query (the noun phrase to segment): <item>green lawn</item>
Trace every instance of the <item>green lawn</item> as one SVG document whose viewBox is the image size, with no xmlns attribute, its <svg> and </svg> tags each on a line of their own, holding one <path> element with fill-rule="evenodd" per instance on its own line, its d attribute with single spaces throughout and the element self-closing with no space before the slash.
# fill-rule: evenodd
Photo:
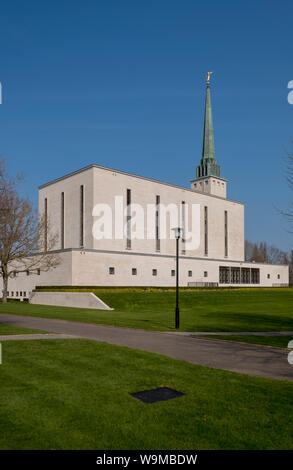
<svg viewBox="0 0 293 470">
<path fill-rule="evenodd" d="M 31 334 L 38 334 L 45 333 L 44 331 L 27 328 L 20 327 L 3 324 L 1 322 L 1 315 L 0 318 L 0 336 L 5 335 L 12 335 Z"/>
<path fill-rule="evenodd" d="M 181 331 L 284 331 L 293 330 L 293 289 L 288 288 L 276 289 L 264 289 L 253 288 L 249 289 L 213 290 L 204 290 L 182 291 L 180 295 L 180 307 Z M 116 310 L 110 311 L 31 305 L 27 303 L 11 302 L 5 305 L 0 303 L 0 312 L 44 317 L 104 324 L 155 330 L 170 330 L 174 329 L 175 292 L 149 291 L 131 292 L 109 292 L 103 291 L 96 291 L 102 300 Z"/>
<path fill-rule="evenodd" d="M 72 340 L 18 341 L 2 344 L 3 363 L 0 367 L 1 400 L 0 415 L 1 428 L 0 449 L 293 449 L 292 417 L 293 383 L 259 378 L 203 367 L 145 352 L 106 344 L 77 339 Z M 183 397 L 150 405 L 144 404 L 131 397 L 129 393 L 161 386 L 168 386 L 184 393 Z"/>
<path fill-rule="evenodd" d="M 208 335 L 204 336 L 201 336 L 201 338 L 206 338 L 222 340 L 227 340 L 232 341 L 249 343 L 254 344 L 263 345 L 276 347 L 287 348 L 289 341 L 293 340 L 293 335 L 289 336 L 255 336 L 225 335 Z"/>
</svg>

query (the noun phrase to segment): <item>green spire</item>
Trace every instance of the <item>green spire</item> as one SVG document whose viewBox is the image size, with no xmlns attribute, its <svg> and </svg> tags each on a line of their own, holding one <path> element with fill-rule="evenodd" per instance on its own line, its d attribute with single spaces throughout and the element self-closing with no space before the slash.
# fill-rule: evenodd
<svg viewBox="0 0 293 470">
<path fill-rule="evenodd" d="M 212 116 L 211 99 L 210 88 L 211 87 L 207 86 L 206 93 L 205 107 L 204 130 L 203 140 L 202 157 L 206 159 L 209 158 L 215 159 L 214 139 L 213 128 Z"/>
<path fill-rule="evenodd" d="M 212 116 L 211 99 L 210 88 L 209 84 L 211 71 L 209 72 L 207 78 L 207 83 L 205 105 L 204 130 L 203 141 L 202 156 L 200 164 L 197 168 L 197 177 L 213 176 L 220 177 L 220 166 L 217 164 L 215 156 L 214 139 L 213 127 Z"/>
</svg>

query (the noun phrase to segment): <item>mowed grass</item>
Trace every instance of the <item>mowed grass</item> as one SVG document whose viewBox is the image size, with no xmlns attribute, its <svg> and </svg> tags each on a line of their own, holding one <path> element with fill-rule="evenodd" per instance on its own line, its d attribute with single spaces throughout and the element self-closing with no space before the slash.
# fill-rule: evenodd
<svg viewBox="0 0 293 470">
<path fill-rule="evenodd" d="M 293 383 L 259 378 L 203 367 L 145 352 L 106 344 L 77 339 L 73 340 L 19 341 L 6 343 L 3 347 L 3 363 L 0 370 L 1 397 L 0 418 L 1 424 L 0 449 L 289 449 L 293 449 L 292 416 Z M 131 397 L 130 393 L 163 386 L 167 386 L 183 392 L 184 396 L 173 400 L 151 404 L 144 404 Z"/>
<path fill-rule="evenodd" d="M 40 330 L 33 329 L 20 327 L 9 325 L 8 325 L 1 323 L 1 315 L 0 318 L 0 336 L 5 335 L 13 335 L 32 334 L 38 334 L 45 333 L 44 331 Z"/>
<path fill-rule="evenodd" d="M 234 335 L 228 336 L 230 335 L 207 335 L 205 336 L 200 336 L 203 338 L 207 338 L 221 340 L 241 342 L 275 347 L 286 348 L 288 347 L 288 343 L 293 340 L 293 335 L 289 336 L 264 336 Z"/>
<path fill-rule="evenodd" d="M 293 289 L 287 288 L 264 289 L 252 288 L 251 289 L 211 290 L 180 291 L 180 331 L 284 331 L 293 330 Z M 31 305 L 27 303 L 13 302 L 6 304 L 0 304 L 0 313 L 8 313 L 104 324 L 135 328 L 155 330 L 174 330 L 174 320 L 175 292 L 149 291 L 141 292 L 116 292 L 96 291 L 97 295 L 105 302 L 115 310 L 111 311 Z"/>
</svg>

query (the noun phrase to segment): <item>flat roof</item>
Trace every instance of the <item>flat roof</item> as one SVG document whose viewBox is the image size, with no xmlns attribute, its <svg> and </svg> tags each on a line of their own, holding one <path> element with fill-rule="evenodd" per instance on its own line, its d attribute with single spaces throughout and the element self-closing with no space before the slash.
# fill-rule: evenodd
<svg viewBox="0 0 293 470">
<path fill-rule="evenodd" d="M 125 255 L 143 256 L 147 257 L 149 256 L 153 257 L 170 258 L 174 259 L 174 255 L 172 254 L 152 252 L 143 252 L 127 250 L 111 250 L 88 248 L 82 248 L 68 248 L 53 250 L 50 251 L 53 253 L 76 252 L 104 253 L 108 254 Z M 213 258 L 193 256 L 189 255 L 185 255 L 179 254 L 179 258 L 182 259 L 206 261 L 210 261 L 229 264 L 234 263 L 242 264 L 248 264 L 252 266 L 273 266 L 288 267 L 288 264 L 277 264 L 261 262 L 250 261 L 244 260 L 233 260 L 225 258 Z M 224 265 L 223 267 L 229 267 Z"/>
<path fill-rule="evenodd" d="M 39 186 L 39 190 L 68 178 L 69 178 L 75 175 L 93 168 L 96 168 L 125 175 L 156 183 L 161 184 L 179 189 L 189 191 L 195 194 L 203 194 L 203 195 L 220 199 L 225 200 L 239 204 L 244 205 L 244 203 L 226 198 L 206 193 L 205 192 L 195 191 L 189 188 L 184 187 L 168 183 L 158 180 L 151 178 L 141 176 L 136 174 L 132 174 L 127 172 L 115 169 L 102 166 L 96 164 L 92 164 L 87 166 L 56 179 L 44 184 Z"/>
</svg>

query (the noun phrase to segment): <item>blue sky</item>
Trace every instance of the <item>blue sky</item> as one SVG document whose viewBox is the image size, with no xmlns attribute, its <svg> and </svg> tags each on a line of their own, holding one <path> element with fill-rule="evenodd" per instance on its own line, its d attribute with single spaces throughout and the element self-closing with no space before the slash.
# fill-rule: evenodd
<svg viewBox="0 0 293 470">
<path fill-rule="evenodd" d="M 293 248 L 293 235 L 288 232 L 289 227 L 275 208 L 285 209 L 293 196 L 286 184 L 284 156 L 286 151 L 293 150 L 293 106 L 287 102 L 288 82 L 293 79 L 292 1 L 221 1 L 169 0 L 145 1 L 119 0 L 27 2 L 10 1 L 1 4 L 0 33 L 0 79 L 3 89 L 3 102 L 0 106 L 0 153 L 5 156 L 11 173 L 24 172 L 23 192 L 36 201 L 38 185 L 92 163 L 103 165 L 188 187 L 201 157 L 205 84 L 206 71 L 214 71 L 211 84 L 216 154 L 224 178 L 228 179 L 228 198 L 246 202 L 246 237 L 252 241 L 265 240 L 287 250 Z"/>
</svg>

